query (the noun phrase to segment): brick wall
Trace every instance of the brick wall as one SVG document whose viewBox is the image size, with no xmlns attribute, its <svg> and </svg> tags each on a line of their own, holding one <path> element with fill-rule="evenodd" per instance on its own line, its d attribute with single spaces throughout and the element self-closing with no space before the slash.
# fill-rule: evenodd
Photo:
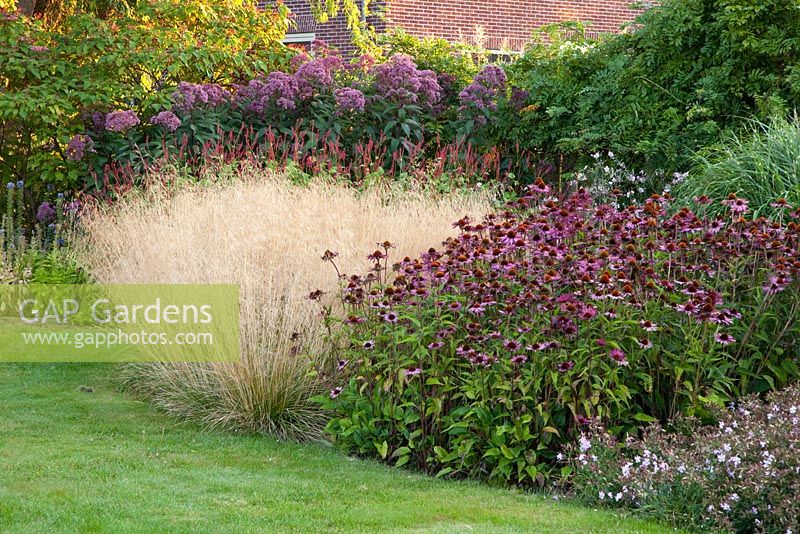
<svg viewBox="0 0 800 534">
<path fill-rule="evenodd" d="M 507 49 L 520 50 L 530 38 L 533 30 L 543 25 L 568 20 L 578 20 L 591 23 L 588 30 L 592 33 L 618 32 L 624 23 L 632 20 L 639 11 L 629 9 L 629 0 L 405 0 L 392 0 L 387 11 L 390 24 L 403 27 L 413 35 L 421 36 L 434 35 L 450 40 L 479 44 L 490 50 Z M 475 43 L 482 32 L 482 43 Z M 483 32 L 476 31 L 479 26 Z"/>
<path fill-rule="evenodd" d="M 333 18 L 322 24 L 316 22 L 311 14 L 309 0 L 284 0 L 284 3 L 291 11 L 297 27 L 289 30 L 289 34 L 305 33 L 314 32 L 317 39 L 323 40 L 328 44 L 334 46 L 344 53 L 352 52 L 354 48 L 350 40 L 350 32 L 347 27 L 346 19 L 343 15 Z M 382 17 L 377 15 L 383 12 L 383 0 L 370 0 L 370 8 L 376 15 L 368 18 L 368 23 L 378 31 L 382 31 L 386 25 Z"/>
<path fill-rule="evenodd" d="M 590 23 L 589 33 L 617 32 L 624 23 L 632 20 L 638 12 L 629 8 L 630 0 L 370 0 L 371 9 L 382 16 L 371 17 L 369 21 L 379 31 L 388 26 L 401 26 L 412 35 L 443 37 L 451 41 L 479 44 L 490 50 L 508 49 L 517 50 L 522 48 L 536 28 L 546 24 L 568 20 L 578 20 Z M 352 50 L 344 17 L 339 16 L 323 24 L 316 23 L 312 17 L 308 0 L 283 0 L 296 19 L 298 27 L 289 33 L 314 32 L 317 39 L 321 39 L 345 52 Z"/>
</svg>

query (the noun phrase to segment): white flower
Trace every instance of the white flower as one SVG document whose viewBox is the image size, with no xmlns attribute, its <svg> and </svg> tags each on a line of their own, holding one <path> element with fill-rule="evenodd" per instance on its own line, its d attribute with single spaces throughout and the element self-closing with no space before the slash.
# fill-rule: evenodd
<svg viewBox="0 0 800 534">
<path fill-rule="evenodd" d="M 579 447 L 581 452 L 585 452 L 589 450 L 591 447 L 591 441 L 583 434 L 582 433 L 579 439 Z"/>
<path fill-rule="evenodd" d="M 623 465 L 622 464 L 621 471 L 623 476 L 625 477 L 629 476 L 630 472 L 631 464 L 632 463 L 628 462 Z"/>
<path fill-rule="evenodd" d="M 600 491 L 599 494 L 599 499 L 604 501 L 606 494 L 604 491 Z"/>
</svg>

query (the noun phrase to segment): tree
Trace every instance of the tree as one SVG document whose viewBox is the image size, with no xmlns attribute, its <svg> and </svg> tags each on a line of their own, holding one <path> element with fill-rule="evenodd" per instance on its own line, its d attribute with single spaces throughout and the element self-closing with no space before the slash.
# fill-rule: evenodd
<svg viewBox="0 0 800 534">
<path fill-rule="evenodd" d="M 369 10 L 370 0 L 310 0 L 312 12 L 316 19 L 322 23 L 326 22 L 331 18 L 337 17 L 341 12 L 346 18 L 348 29 L 352 32 L 353 42 L 359 49 L 366 50 L 374 48 L 374 43 L 370 32 L 366 22 L 366 17 L 371 14 Z"/>
</svg>

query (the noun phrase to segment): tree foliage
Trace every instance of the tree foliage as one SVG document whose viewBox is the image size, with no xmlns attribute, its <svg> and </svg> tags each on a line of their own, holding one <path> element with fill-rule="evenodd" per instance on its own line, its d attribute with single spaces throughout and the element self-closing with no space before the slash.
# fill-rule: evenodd
<svg viewBox="0 0 800 534">
<path fill-rule="evenodd" d="M 207 0 L 189 2 L 162 0 L 142 3 L 129 13 L 107 21 L 87 14 L 71 15 L 58 27 L 50 27 L 44 20 L 10 14 L 0 16 L 0 108 L 0 175 L 16 180 L 55 182 L 68 182 L 76 179 L 63 166 L 65 145 L 80 123 L 93 112 L 132 108 L 142 112 L 165 99 L 179 81 L 231 84 L 286 65 L 289 55 L 280 42 L 285 34 L 287 22 L 285 9 L 261 11 L 241 1 Z"/>
<path fill-rule="evenodd" d="M 627 32 L 596 42 L 583 38 L 580 31 L 533 45 L 510 69 L 513 81 L 531 92 L 532 107 L 507 130 L 521 142 L 533 144 L 555 154 L 589 153 L 601 149 L 611 150 L 640 166 L 673 170 L 688 167 L 695 149 L 714 143 L 723 131 L 738 128 L 744 116 L 762 119 L 777 115 L 787 115 L 800 98 L 800 10 L 794 0 L 669 0 L 644 12 Z"/>
</svg>

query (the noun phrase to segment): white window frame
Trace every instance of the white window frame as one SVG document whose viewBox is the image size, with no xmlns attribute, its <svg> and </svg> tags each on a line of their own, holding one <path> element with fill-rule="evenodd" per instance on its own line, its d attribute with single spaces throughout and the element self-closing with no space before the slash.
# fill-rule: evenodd
<svg viewBox="0 0 800 534">
<path fill-rule="evenodd" d="M 287 34 L 282 42 L 285 44 L 310 43 L 316 39 L 316 32 L 305 32 L 301 33 Z"/>
</svg>

